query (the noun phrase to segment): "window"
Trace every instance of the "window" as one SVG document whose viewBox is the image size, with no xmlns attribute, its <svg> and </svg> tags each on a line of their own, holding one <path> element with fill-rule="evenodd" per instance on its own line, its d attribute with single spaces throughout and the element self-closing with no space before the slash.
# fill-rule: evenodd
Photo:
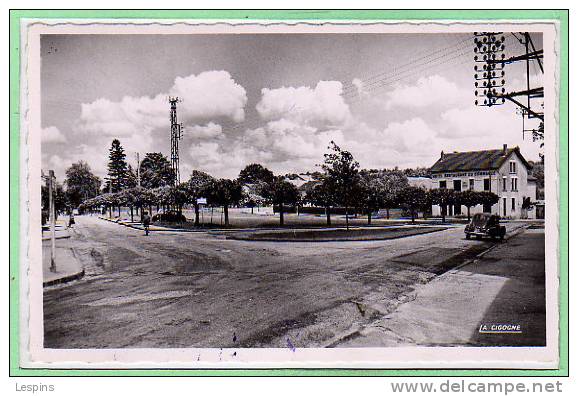
<svg viewBox="0 0 578 396">
<path fill-rule="evenodd" d="M 516 205 L 515 198 L 511 198 L 511 201 L 512 205 L 511 210 L 514 212 L 516 209 Z"/>
<path fill-rule="evenodd" d="M 507 215 L 507 198 L 504 197 L 502 203 L 503 201 L 503 216 L 506 217 Z"/>
<path fill-rule="evenodd" d="M 469 188 L 470 190 L 474 190 L 474 180 L 475 179 L 471 178 L 469 180 Z"/>
<path fill-rule="evenodd" d="M 510 161 L 509 166 L 509 172 L 513 174 L 517 173 L 516 166 L 516 162 L 514 161 Z"/>
<path fill-rule="evenodd" d="M 461 187 L 462 185 L 461 180 L 454 180 L 453 183 L 453 189 L 456 191 L 461 191 Z"/>
<path fill-rule="evenodd" d="M 484 181 L 484 191 L 490 191 L 490 180 L 489 178 L 485 178 Z"/>
<path fill-rule="evenodd" d="M 503 183 L 501 184 L 503 184 L 502 189 L 503 191 L 507 191 L 507 179 L 504 175 L 502 179 Z"/>
<path fill-rule="evenodd" d="M 517 187 L 517 181 L 518 179 L 514 177 L 515 178 L 511 178 L 511 189 L 512 191 L 516 191 L 518 190 Z"/>
<path fill-rule="evenodd" d="M 439 188 L 442 189 L 446 189 L 447 187 L 447 182 L 445 181 L 439 181 Z"/>
</svg>

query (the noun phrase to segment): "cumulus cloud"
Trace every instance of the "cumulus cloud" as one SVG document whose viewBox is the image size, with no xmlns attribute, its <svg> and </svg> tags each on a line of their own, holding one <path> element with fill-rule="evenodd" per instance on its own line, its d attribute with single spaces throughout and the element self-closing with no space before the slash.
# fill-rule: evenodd
<svg viewBox="0 0 578 396">
<path fill-rule="evenodd" d="M 109 147 L 111 138 L 118 138 L 127 153 L 158 151 L 165 146 L 164 142 L 159 146 L 160 133 L 167 140 L 170 127 L 168 96 L 177 96 L 182 100 L 178 104 L 178 121 L 184 124 L 185 132 L 196 140 L 208 141 L 223 138 L 223 128 L 216 120 L 230 120 L 237 122 L 244 121 L 247 98 L 245 89 L 235 81 L 227 71 L 207 71 L 199 74 L 175 78 L 173 85 L 167 91 L 151 96 L 125 96 L 119 101 L 102 98 L 81 105 L 81 113 L 76 128 L 87 136 L 94 147 L 99 147 L 103 153 Z M 89 156 L 93 155 L 87 147 L 77 146 L 74 152 Z M 208 152 L 214 154 L 213 146 L 201 146 Z M 199 161 L 208 161 L 212 158 L 200 157 Z M 71 153 L 70 157 L 76 155 Z"/>
<path fill-rule="evenodd" d="M 425 146 L 429 149 L 435 142 L 437 134 L 423 119 L 417 117 L 401 122 L 393 122 L 387 125 L 383 133 L 383 138 L 388 141 L 390 141 L 392 146 L 399 152 L 407 152 L 411 155 L 412 151 L 415 152 L 422 150 Z"/>
<path fill-rule="evenodd" d="M 351 115 L 349 108 L 342 96 L 342 83 L 337 81 L 319 81 L 314 88 L 304 86 L 298 87 L 284 87 L 273 89 L 264 88 L 261 92 L 262 97 L 256 108 L 262 118 L 269 121 L 284 119 L 301 124 L 312 125 L 320 127 L 328 127 L 341 125 L 345 123 Z"/>
<path fill-rule="evenodd" d="M 357 90 L 358 95 L 359 94 L 363 94 L 365 93 L 364 84 L 362 80 L 358 78 L 354 78 L 351 83 Z"/>
<path fill-rule="evenodd" d="M 197 143 L 191 146 L 190 153 L 194 165 L 218 176 L 236 177 L 241 169 L 249 163 L 258 162 L 266 165 L 276 172 L 298 171 L 311 170 L 321 161 L 330 141 L 343 142 L 343 133 L 339 130 L 325 130 L 321 131 L 314 127 L 306 126 L 287 120 L 278 120 L 269 122 L 261 127 L 246 130 L 241 136 L 228 140 Z"/>
<path fill-rule="evenodd" d="M 58 128 L 54 126 L 49 126 L 51 127 L 43 128 L 41 131 L 41 139 L 42 143 L 62 143 L 67 141 L 66 137 L 62 133 Z"/>
<path fill-rule="evenodd" d="M 453 108 L 441 114 L 440 141 L 445 142 L 446 146 L 461 150 L 470 150 L 500 148 L 503 143 L 512 146 L 517 145 L 522 149 L 522 153 L 529 159 L 536 159 L 540 150 L 539 145 L 535 143 L 529 135 L 522 139 L 522 127 L 521 118 L 514 113 L 513 106 L 506 105 L 489 108 L 483 107 Z M 537 128 L 538 124 L 537 120 L 526 121 L 526 128 Z"/>
<path fill-rule="evenodd" d="M 385 105 L 386 109 L 391 109 L 396 107 L 417 108 L 424 108 L 442 105 L 448 107 L 472 102 L 472 91 L 460 88 L 454 83 L 439 75 L 433 75 L 419 78 L 415 84 L 402 84 L 387 93 Z"/>
<path fill-rule="evenodd" d="M 245 129 L 240 135 L 228 136 L 222 133 L 216 134 L 217 126 L 209 128 L 210 124 L 200 128 L 193 128 L 202 136 L 211 135 L 212 141 L 196 141 L 189 150 L 194 165 L 219 176 L 236 177 L 240 169 L 251 162 L 260 162 L 278 172 L 296 171 L 312 169 L 323 159 L 323 154 L 331 140 L 338 142 L 344 142 L 344 132 L 351 123 L 352 117 L 348 106 L 342 98 L 342 83 L 334 81 L 319 81 L 315 87 L 284 87 L 273 89 L 265 88 L 261 90 L 261 98 L 256 107 L 258 114 L 262 117 L 264 124 L 258 127 Z M 215 130 L 215 136 L 208 132 L 207 128 Z"/>
<path fill-rule="evenodd" d="M 222 126 L 218 124 L 212 123 L 214 122 L 210 122 L 206 125 L 195 125 L 187 129 L 187 133 L 191 135 L 193 138 L 200 139 L 211 139 L 218 138 L 223 136 Z"/>
<path fill-rule="evenodd" d="M 219 148 L 219 144 L 215 142 L 200 142 L 202 143 L 193 144 L 190 149 L 190 154 L 194 161 L 201 166 L 206 166 L 208 165 L 213 166 L 214 163 L 219 163 L 224 159 L 221 154 Z"/>
<path fill-rule="evenodd" d="M 228 72 L 224 71 L 207 71 L 195 76 L 194 74 L 187 77 L 177 77 L 169 93 L 173 96 L 178 96 L 185 99 L 179 106 L 179 115 L 184 123 L 191 124 L 203 120 L 219 117 L 226 117 L 237 122 L 243 121 L 245 116 L 244 110 L 247 100 L 246 91 L 242 86 L 236 83 Z"/>
<path fill-rule="evenodd" d="M 203 137 L 215 137 L 222 132 L 221 127 L 210 120 L 220 118 L 227 118 L 239 123 L 245 118 L 244 107 L 247 101 L 246 91 L 242 86 L 236 83 L 227 71 L 207 71 L 199 74 L 176 78 L 173 85 L 167 93 L 160 93 L 152 97 L 145 96 L 139 97 L 125 96 L 118 102 L 103 98 L 82 105 L 79 123 L 79 129 L 85 133 L 99 136 L 124 138 L 127 143 L 145 151 L 152 148 L 152 131 L 169 128 L 168 109 L 168 96 L 178 96 L 183 99 L 178 105 L 178 121 Z"/>
</svg>

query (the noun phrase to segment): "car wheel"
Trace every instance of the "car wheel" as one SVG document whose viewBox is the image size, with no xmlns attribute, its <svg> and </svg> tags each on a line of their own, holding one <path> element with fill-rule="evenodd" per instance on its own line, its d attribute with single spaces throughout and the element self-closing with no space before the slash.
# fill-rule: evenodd
<svg viewBox="0 0 578 396">
<path fill-rule="evenodd" d="M 466 234 L 465 236 L 468 241 L 470 238 L 470 234 Z"/>
</svg>

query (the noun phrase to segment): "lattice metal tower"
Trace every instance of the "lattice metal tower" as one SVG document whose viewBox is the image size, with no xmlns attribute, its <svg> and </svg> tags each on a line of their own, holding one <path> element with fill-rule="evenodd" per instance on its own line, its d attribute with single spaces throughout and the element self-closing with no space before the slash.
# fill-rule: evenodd
<svg viewBox="0 0 578 396">
<path fill-rule="evenodd" d="M 177 103 L 180 102 L 179 97 L 169 97 L 170 107 L 171 133 L 171 164 L 174 175 L 173 185 L 177 186 L 180 182 L 179 159 L 179 141 L 181 138 L 182 124 L 179 124 L 177 120 Z"/>
</svg>

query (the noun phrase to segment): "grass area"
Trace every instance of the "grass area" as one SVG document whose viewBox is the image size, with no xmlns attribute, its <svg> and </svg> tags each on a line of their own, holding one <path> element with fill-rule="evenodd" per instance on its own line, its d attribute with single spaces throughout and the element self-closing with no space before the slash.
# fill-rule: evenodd
<svg viewBox="0 0 578 396">
<path fill-rule="evenodd" d="M 225 227 L 223 214 L 216 209 L 212 215 L 209 211 L 205 210 L 200 217 L 200 226 L 194 227 L 194 212 L 188 209 L 182 211 L 188 221 L 182 223 L 161 221 L 152 223 L 158 226 L 176 229 L 191 230 L 214 229 L 239 229 L 250 228 L 271 229 L 280 227 L 279 214 L 264 213 L 255 211 L 254 214 L 243 212 L 235 208 L 230 210 L 229 217 L 230 225 Z M 285 225 L 281 228 L 290 229 L 315 228 L 327 228 L 326 217 L 322 215 L 300 214 L 291 213 L 285 215 Z M 371 226 L 378 227 L 411 224 L 411 219 L 407 218 L 372 218 Z M 368 227 L 367 216 L 350 216 L 349 225 L 353 227 Z M 345 215 L 332 215 L 330 228 L 346 227 Z M 415 224 L 443 225 L 441 218 L 415 219 Z M 466 219 L 447 218 L 446 223 L 460 224 L 467 223 Z M 123 212 L 120 218 L 130 220 L 129 212 Z M 135 221 L 141 221 L 139 216 L 133 215 Z"/>
<path fill-rule="evenodd" d="M 447 229 L 447 227 L 418 227 L 367 228 L 339 229 L 315 230 L 289 230 L 269 232 L 240 232 L 227 235 L 227 239 L 232 239 L 258 241 L 262 241 L 313 242 L 346 241 L 381 240 L 393 239 L 398 238 L 441 231 Z"/>
</svg>

